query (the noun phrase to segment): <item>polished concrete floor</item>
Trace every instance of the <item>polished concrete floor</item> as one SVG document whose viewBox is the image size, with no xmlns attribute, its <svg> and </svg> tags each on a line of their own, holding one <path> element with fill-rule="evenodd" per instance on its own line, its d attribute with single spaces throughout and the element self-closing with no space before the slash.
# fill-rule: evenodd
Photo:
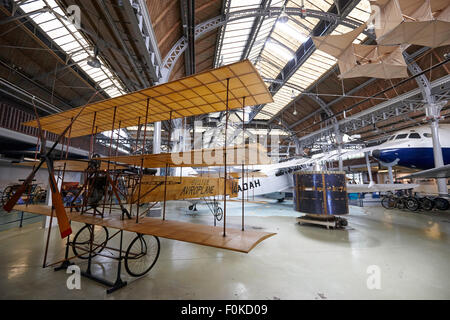
<svg viewBox="0 0 450 320">
<path fill-rule="evenodd" d="M 372 207 L 366 208 L 350 207 L 349 224 L 346 230 L 329 230 L 319 227 L 297 225 L 291 202 L 281 203 L 269 202 L 247 204 L 246 228 L 276 232 L 276 236 L 264 241 L 248 254 L 237 253 L 193 244 L 161 239 L 161 252 L 159 260 L 147 276 L 137 279 L 130 278 L 123 269 L 123 278 L 129 281 L 128 286 L 109 295 L 105 291 L 105 287 L 85 278 L 81 278 L 81 290 L 69 290 L 65 284 L 69 275 L 62 271 L 54 272 L 52 268 L 41 268 L 47 234 L 40 223 L 29 224 L 20 229 L 16 228 L 0 232 L 0 299 L 274 299 L 450 299 L 450 278 L 449 274 L 450 254 L 450 214 L 440 212 L 416 213 Z M 169 206 L 169 218 L 199 223 L 212 224 L 212 217 L 205 206 L 199 206 L 199 211 L 194 214 L 186 209 L 187 205 L 182 202 L 171 202 Z M 93 269 L 96 274 L 105 276 L 111 280 L 115 278 L 116 263 L 104 258 L 96 258 Z M 52 240 L 49 250 L 51 260 L 57 260 L 64 255 L 64 243 L 59 239 L 58 230 L 52 229 Z M 228 202 L 228 227 L 240 227 L 240 204 L 235 202 Z M 379 270 L 379 288 L 369 289 L 367 283 L 374 284 L 372 270 Z M 87 262 L 76 260 L 77 264 L 84 270 Z M 132 235 L 126 235 L 125 243 L 130 241 Z"/>
</svg>

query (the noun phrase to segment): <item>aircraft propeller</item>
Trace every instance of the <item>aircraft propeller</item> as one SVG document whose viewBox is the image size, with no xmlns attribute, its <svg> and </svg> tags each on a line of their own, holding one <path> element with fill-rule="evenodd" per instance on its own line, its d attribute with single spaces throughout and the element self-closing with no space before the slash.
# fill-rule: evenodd
<svg viewBox="0 0 450 320">
<path fill-rule="evenodd" d="M 41 146 L 40 155 L 41 153 L 40 161 L 38 165 L 34 167 L 32 171 L 20 187 L 3 207 L 5 211 L 10 212 L 27 189 L 33 180 L 37 172 L 45 162 L 47 166 L 49 177 L 49 184 L 52 194 L 52 203 L 57 219 L 60 232 L 62 238 L 69 236 L 72 232 L 67 214 L 65 210 L 63 200 L 57 185 L 54 174 L 53 161 L 51 157 L 51 154 L 72 126 L 76 119 L 77 119 L 84 109 L 96 95 L 98 91 L 93 94 L 93 95 L 88 102 L 71 121 L 62 133 L 58 137 L 50 149 L 45 153 L 46 140 L 40 122 L 36 107 L 33 100 L 33 106 L 38 126 L 39 134 L 40 134 Z"/>
</svg>

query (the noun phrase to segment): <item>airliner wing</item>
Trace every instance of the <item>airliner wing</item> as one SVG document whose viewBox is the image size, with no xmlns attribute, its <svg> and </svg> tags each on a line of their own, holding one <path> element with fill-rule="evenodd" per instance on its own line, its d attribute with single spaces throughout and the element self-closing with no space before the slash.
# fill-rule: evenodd
<svg viewBox="0 0 450 320">
<path fill-rule="evenodd" d="M 281 169 L 289 168 L 293 168 L 311 163 L 314 163 L 315 161 L 314 159 L 306 158 L 297 158 L 299 159 L 294 159 L 287 161 L 273 164 L 265 165 L 257 165 L 249 167 L 250 168 L 255 170 L 266 171 L 271 171 Z"/>
<path fill-rule="evenodd" d="M 418 184 L 373 184 L 371 187 L 370 184 L 347 184 L 347 192 L 350 193 L 359 193 L 364 192 L 368 193 L 373 192 L 383 192 L 400 190 L 413 189 L 419 186 Z"/>
<path fill-rule="evenodd" d="M 345 160 L 352 156 L 354 157 L 356 155 L 363 154 L 366 152 L 370 152 L 374 150 L 379 149 L 379 146 L 374 146 L 372 147 L 368 147 L 360 149 L 343 149 L 341 155 L 343 160 Z M 337 153 L 332 154 L 334 155 L 329 156 L 325 156 L 322 158 L 317 159 L 320 160 L 329 160 L 327 161 L 334 160 L 338 160 L 339 158 L 339 154 Z M 364 157 L 364 155 L 361 156 Z"/>
<path fill-rule="evenodd" d="M 419 178 L 449 178 L 450 176 L 450 164 L 437 168 L 434 168 L 414 173 L 407 176 L 403 176 L 402 179 Z"/>
</svg>

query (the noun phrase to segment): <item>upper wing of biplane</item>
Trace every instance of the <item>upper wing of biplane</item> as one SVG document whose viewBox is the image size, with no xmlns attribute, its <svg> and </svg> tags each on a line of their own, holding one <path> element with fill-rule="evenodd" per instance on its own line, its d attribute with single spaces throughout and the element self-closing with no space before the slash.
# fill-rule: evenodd
<svg viewBox="0 0 450 320">
<path fill-rule="evenodd" d="M 88 167 L 88 160 L 55 160 L 54 163 L 54 170 L 57 171 L 62 170 L 76 172 L 84 172 Z M 23 162 L 17 163 L 14 165 L 21 166 L 32 167 L 38 164 L 40 161 L 31 161 L 27 162 Z M 127 166 L 119 165 L 110 165 L 109 168 L 117 170 L 118 169 L 127 169 Z M 104 170 L 108 169 L 108 165 L 106 162 L 102 162 L 101 165 L 100 170 Z M 44 163 L 41 168 L 45 168 L 48 166 Z"/>
<path fill-rule="evenodd" d="M 145 89 L 114 98 L 92 103 L 84 107 L 75 108 L 64 112 L 44 117 L 40 119 L 42 129 L 58 134 L 62 133 L 74 118 L 71 130 L 65 134 L 73 137 L 77 137 L 109 130 L 120 122 L 122 128 L 141 124 L 199 115 L 216 112 L 225 111 L 228 103 L 228 110 L 273 102 L 272 96 L 255 67 L 247 60 L 239 62 Z M 23 123 L 29 126 L 38 127 L 36 120 Z"/>
<path fill-rule="evenodd" d="M 227 166 L 234 166 L 243 164 L 248 165 L 253 165 L 270 164 L 271 160 L 267 155 L 266 149 L 261 144 L 250 144 L 246 145 L 239 145 L 235 146 L 195 150 L 176 153 L 146 154 L 142 155 L 119 156 L 98 158 L 104 161 L 112 161 L 121 164 L 125 164 L 139 166 L 146 168 L 161 168 L 167 165 L 171 167 L 202 167 L 223 166 L 226 153 Z"/>
</svg>

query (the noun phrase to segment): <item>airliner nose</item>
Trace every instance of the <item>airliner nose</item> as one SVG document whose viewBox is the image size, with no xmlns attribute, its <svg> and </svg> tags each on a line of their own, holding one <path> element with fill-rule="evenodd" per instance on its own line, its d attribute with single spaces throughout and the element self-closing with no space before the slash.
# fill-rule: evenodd
<svg viewBox="0 0 450 320">
<path fill-rule="evenodd" d="M 372 151 L 372 156 L 375 158 L 379 159 L 380 155 L 381 155 L 381 151 L 377 149 Z"/>
</svg>

